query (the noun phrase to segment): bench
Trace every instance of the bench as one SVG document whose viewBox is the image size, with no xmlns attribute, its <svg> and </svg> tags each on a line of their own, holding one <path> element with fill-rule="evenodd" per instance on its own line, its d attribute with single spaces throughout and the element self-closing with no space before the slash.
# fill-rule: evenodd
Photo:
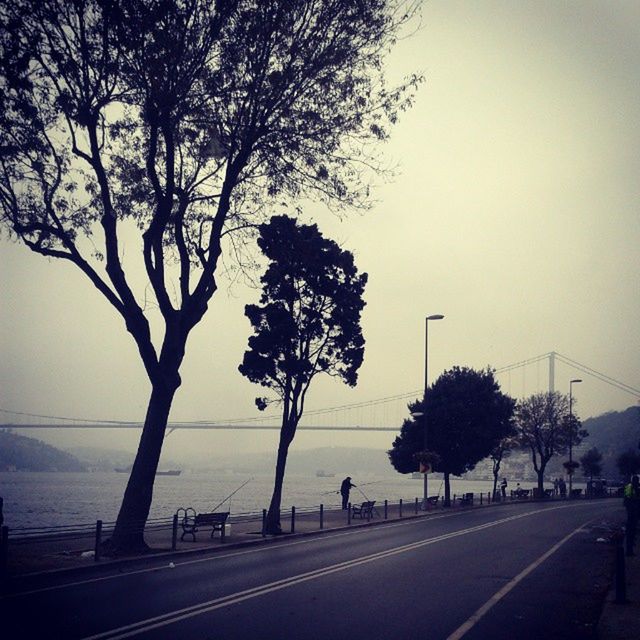
<svg viewBox="0 0 640 640">
<path fill-rule="evenodd" d="M 216 531 L 219 531 L 221 535 L 221 541 L 225 542 L 225 525 L 230 513 L 228 512 L 196 513 L 193 508 L 178 509 L 178 517 L 180 517 L 180 512 L 184 512 L 180 522 L 183 532 L 180 540 L 183 541 L 186 535 L 192 536 L 192 542 L 196 541 L 195 535 L 199 530 L 211 527 L 211 531 L 210 538 L 213 538 Z"/>
<path fill-rule="evenodd" d="M 459 501 L 460 505 L 473 505 L 474 499 L 474 493 L 466 493 L 459 497 Z"/>
<path fill-rule="evenodd" d="M 546 498 L 550 498 L 554 497 L 555 494 L 555 490 L 549 488 L 544 490 L 544 494 Z"/>
<path fill-rule="evenodd" d="M 373 516 L 375 509 L 375 501 L 366 501 L 358 505 L 352 505 L 352 518 L 358 517 L 362 519 L 366 518 L 369 519 Z"/>
<path fill-rule="evenodd" d="M 427 498 L 427 502 L 429 506 L 433 506 L 433 507 L 437 506 L 439 500 L 439 496 L 430 496 Z"/>
<path fill-rule="evenodd" d="M 514 496 L 517 499 L 527 499 L 529 496 L 530 490 L 528 489 L 524 489 L 520 488 L 522 489 L 511 490 L 511 496 L 513 500 Z"/>
<path fill-rule="evenodd" d="M 582 489 L 580 488 L 575 488 L 571 490 L 571 498 L 577 498 L 581 497 L 582 493 Z"/>
</svg>

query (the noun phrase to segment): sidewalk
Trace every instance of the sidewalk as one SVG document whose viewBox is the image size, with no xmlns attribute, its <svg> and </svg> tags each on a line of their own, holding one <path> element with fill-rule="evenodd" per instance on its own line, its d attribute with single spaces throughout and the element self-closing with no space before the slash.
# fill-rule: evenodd
<svg viewBox="0 0 640 640">
<path fill-rule="evenodd" d="M 613 583 L 605 602 L 598 626 L 598 640 L 637 640 L 640 636 L 640 560 L 639 556 L 625 557 L 626 589 L 626 596 L 627 602 L 623 604 L 616 603 L 615 576 L 613 578 Z"/>
<path fill-rule="evenodd" d="M 210 538 L 210 528 L 204 527 L 197 533 L 195 542 L 188 535 L 182 542 L 182 527 L 178 525 L 175 546 L 173 550 L 173 528 L 171 522 L 145 528 L 145 540 L 151 549 L 150 554 L 113 558 L 102 556 L 96 561 L 94 554 L 96 538 L 95 530 L 87 527 L 83 533 L 71 533 L 24 538 L 9 538 L 8 557 L 8 574 L 10 579 L 37 573 L 85 568 L 89 569 L 116 564 L 121 565 L 165 554 L 179 554 L 227 549 L 246 545 L 267 543 L 276 540 L 282 541 L 294 536 L 307 535 L 347 527 L 369 526 L 402 518 L 420 517 L 446 511 L 441 507 L 434 507 L 425 513 L 414 503 L 389 503 L 385 509 L 385 503 L 376 503 L 371 518 L 349 517 L 348 512 L 338 508 L 324 509 L 321 516 L 319 509 L 296 511 L 294 518 L 292 511 L 283 510 L 281 514 L 282 536 L 262 536 L 262 518 L 260 514 L 232 514 L 227 523 L 225 542 L 221 540 L 220 533 L 216 533 L 214 538 Z M 111 529 L 106 526 L 102 530 L 101 540 L 106 540 L 111 534 Z M 456 506 L 455 510 L 470 508 Z"/>
</svg>

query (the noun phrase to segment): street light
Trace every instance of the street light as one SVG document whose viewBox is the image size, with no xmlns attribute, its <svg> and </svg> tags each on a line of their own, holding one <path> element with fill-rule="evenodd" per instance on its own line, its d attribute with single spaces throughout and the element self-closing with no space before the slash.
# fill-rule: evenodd
<svg viewBox="0 0 640 640">
<path fill-rule="evenodd" d="M 427 452 L 428 448 L 428 418 L 426 410 L 426 398 L 428 386 L 428 322 L 434 320 L 440 320 L 444 318 L 444 315 L 440 314 L 434 314 L 426 317 L 425 322 L 425 356 L 424 379 L 424 451 Z M 428 468 L 424 473 L 423 509 L 427 511 L 428 505 Z"/>
<path fill-rule="evenodd" d="M 573 435 L 573 428 L 572 405 L 572 387 L 574 383 L 581 383 L 583 379 L 574 379 L 570 381 L 570 408 L 569 431 L 569 498 L 572 498 L 572 487 L 573 465 L 572 451 Z"/>
</svg>

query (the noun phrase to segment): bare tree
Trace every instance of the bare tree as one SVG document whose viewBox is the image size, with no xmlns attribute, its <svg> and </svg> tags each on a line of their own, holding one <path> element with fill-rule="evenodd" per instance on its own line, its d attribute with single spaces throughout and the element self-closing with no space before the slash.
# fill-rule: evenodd
<svg viewBox="0 0 640 640">
<path fill-rule="evenodd" d="M 526 399 L 519 402 L 516 409 L 516 437 L 519 444 L 531 452 L 533 466 L 537 475 L 539 495 L 544 495 L 544 472 L 549 461 L 554 455 L 563 454 L 568 450 L 570 439 L 575 446 L 586 436 L 586 432 L 580 428 L 580 421 L 574 416 L 570 422 L 569 401 L 568 396 L 555 392 L 546 392 L 533 395 Z"/>
<path fill-rule="evenodd" d="M 381 169 L 374 148 L 410 101 L 418 77 L 391 89 L 385 86 L 381 63 L 403 25 L 415 16 L 415 6 L 401 0 L 216 0 L 72 0 L 10 0 L 0 6 L 0 216 L 10 235 L 41 255 L 76 264 L 120 316 L 136 344 L 152 388 L 141 438 L 112 539 L 114 551 L 144 547 L 143 529 L 151 506 L 153 485 L 171 405 L 181 381 L 180 370 L 190 332 L 202 318 L 218 285 L 216 276 L 223 251 L 238 259 L 252 227 L 261 221 L 274 201 L 282 207 L 299 197 L 314 197 L 335 207 L 366 207 L 370 176 Z M 145 293 L 133 284 L 137 266 L 123 260 L 122 236 L 138 230 L 140 261 L 162 321 L 152 329 L 144 303 Z"/>
</svg>

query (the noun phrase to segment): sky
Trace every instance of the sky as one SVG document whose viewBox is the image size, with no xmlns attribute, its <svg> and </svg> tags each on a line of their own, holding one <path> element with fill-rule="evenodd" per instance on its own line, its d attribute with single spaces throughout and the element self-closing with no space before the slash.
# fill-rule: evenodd
<svg viewBox="0 0 640 640">
<path fill-rule="evenodd" d="M 374 208 L 339 219 L 319 205 L 305 206 L 305 217 L 355 255 L 359 269 L 370 274 L 362 322 L 367 351 L 355 390 L 332 380 L 317 380 L 309 394 L 308 409 L 346 405 L 420 390 L 424 380 L 424 317 L 442 313 L 446 318 L 429 324 L 428 367 L 430 380 L 454 365 L 498 368 L 554 351 L 638 389 L 640 385 L 640 218 L 638 214 L 640 157 L 640 2 L 441 0 L 424 4 L 420 30 L 400 41 L 388 61 L 389 78 L 397 80 L 415 71 L 425 74 L 412 109 L 405 114 L 380 152 L 397 168 L 393 181 L 380 180 L 374 189 Z M 48 260 L 4 239 L 0 243 L 0 408 L 18 412 L 100 420 L 143 420 L 149 386 L 132 340 L 111 308 L 72 265 Z M 265 394 L 237 373 L 250 331 L 243 306 L 258 299 L 258 290 L 222 283 L 205 318 L 192 334 L 182 372 L 183 383 L 173 404 L 171 420 L 220 420 L 255 416 L 254 397 Z M 211 456 L 275 450 L 276 431 L 176 432 L 165 442 L 165 457 Z M 555 378 L 556 389 L 568 394 L 570 378 L 584 379 L 572 388 L 577 413 L 582 419 L 635 405 L 639 399 L 558 363 Z M 59 446 L 89 445 L 134 450 L 139 436 L 135 431 L 42 431 L 28 433 Z M 390 447 L 394 433 L 300 432 L 293 447 L 342 446 Z M 505 391 L 517 396 L 545 390 L 547 371 L 544 361 L 499 379 Z M 382 419 L 399 425 L 408 412 L 403 402 Z M 1 423 L 16 417 L 0 413 Z"/>
</svg>

